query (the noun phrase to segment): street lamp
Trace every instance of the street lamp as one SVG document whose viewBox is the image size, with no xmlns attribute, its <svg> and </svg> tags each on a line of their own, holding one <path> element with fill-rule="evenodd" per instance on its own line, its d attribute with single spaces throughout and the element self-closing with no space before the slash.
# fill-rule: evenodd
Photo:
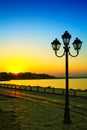
<svg viewBox="0 0 87 130">
<path fill-rule="evenodd" d="M 65 54 L 66 69 L 65 76 L 66 74 L 66 88 L 65 101 L 65 105 L 64 118 L 63 123 L 70 124 L 68 123 L 72 123 L 71 118 L 70 120 L 70 115 L 69 100 L 69 89 L 68 76 L 69 78 L 68 74 L 69 76 L 68 69 L 68 54 L 73 57 L 74 57 L 78 56 L 79 52 L 80 48 L 81 50 L 82 41 L 79 40 L 81 39 L 76 38 L 73 43 L 72 43 L 74 48 L 76 51 L 76 55 L 72 55 L 70 52 L 69 41 L 70 43 L 71 35 L 67 32 L 69 31 L 65 31 L 65 32 L 62 36 L 64 47 L 63 46 L 64 51 L 62 55 L 58 55 L 57 53 L 60 48 L 61 44 L 57 39 L 57 38 L 51 43 L 52 47 L 55 52 L 55 55 L 60 58 L 61 56 L 62 58 Z"/>
</svg>

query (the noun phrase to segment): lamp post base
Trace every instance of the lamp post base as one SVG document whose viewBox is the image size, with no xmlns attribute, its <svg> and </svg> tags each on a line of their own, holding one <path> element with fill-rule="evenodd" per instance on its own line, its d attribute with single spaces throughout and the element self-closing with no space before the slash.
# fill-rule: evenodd
<svg viewBox="0 0 87 130">
<path fill-rule="evenodd" d="M 69 119 L 67 120 L 63 120 L 64 125 L 65 124 L 69 124 L 73 122 Z"/>
<path fill-rule="evenodd" d="M 72 122 L 70 118 L 70 109 L 69 108 L 67 109 L 65 108 L 64 118 L 63 123 L 68 124 L 72 123 Z"/>
</svg>

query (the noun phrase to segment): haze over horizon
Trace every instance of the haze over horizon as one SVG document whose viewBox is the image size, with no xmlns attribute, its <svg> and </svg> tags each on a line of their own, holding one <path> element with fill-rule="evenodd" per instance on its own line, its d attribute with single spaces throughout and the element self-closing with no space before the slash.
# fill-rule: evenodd
<svg viewBox="0 0 87 130">
<path fill-rule="evenodd" d="M 71 54 L 75 54 L 75 50 L 73 48 L 72 43 L 75 39 L 77 37 L 83 42 L 82 47 L 80 51 L 79 56 L 75 58 L 69 57 L 69 69 L 70 75 L 87 75 L 87 43 L 86 45 L 87 39 L 87 1 L 85 0 L 31 0 L 1 0 L 0 3 L 0 72 L 12 72 L 16 73 L 21 72 L 44 73 L 56 76 L 64 76 L 65 74 L 65 57 L 61 58 L 57 58 L 54 53 L 51 46 L 51 42 L 56 38 L 58 38 L 62 44 L 59 53 L 60 55 L 63 51 L 63 44 L 62 40 L 61 35 L 67 30 L 72 36 L 70 43 L 71 50 L 70 48 Z"/>
</svg>

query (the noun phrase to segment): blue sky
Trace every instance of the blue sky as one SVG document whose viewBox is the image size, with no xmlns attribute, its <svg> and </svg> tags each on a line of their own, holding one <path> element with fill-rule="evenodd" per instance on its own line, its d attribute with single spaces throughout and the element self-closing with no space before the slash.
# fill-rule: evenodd
<svg viewBox="0 0 87 130">
<path fill-rule="evenodd" d="M 68 30 L 72 37 L 70 45 L 76 37 L 78 37 L 83 41 L 83 45 L 80 53 L 81 53 L 79 57 L 75 59 L 70 59 L 70 63 L 71 73 L 74 73 L 74 71 L 77 75 L 81 69 L 81 74 L 87 73 L 87 62 L 86 58 L 87 52 L 87 48 L 86 44 L 87 40 L 87 1 L 85 0 L 1 0 L 0 3 L 0 50 L 1 60 L 0 71 L 26 71 L 30 71 L 38 73 L 47 73 L 56 75 L 63 74 L 64 72 L 64 58 L 62 59 L 58 59 L 55 57 L 50 44 L 56 37 L 62 42 L 61 36 L 64 32 L 64 31 Z M 76 66 L 77 67 L 73 69 L 73 62 L 75 62 Z M 15 68 L 11 68 L 12 67 L 14 63 L 15 60 L 16 66 L 13 67 Z M 81 68 L 77 70 L 79 64 L 81 64 Z M 22 68 L 21 69 L 21 64 L 22 64 L 26 67 Z M 8 60 L 11 65 L 7 64 Z M 73 53 L 74 53 L 74 49 L 71 49 Z M 10 66 L 10 70 L 7 66 Z"/>
</svg>

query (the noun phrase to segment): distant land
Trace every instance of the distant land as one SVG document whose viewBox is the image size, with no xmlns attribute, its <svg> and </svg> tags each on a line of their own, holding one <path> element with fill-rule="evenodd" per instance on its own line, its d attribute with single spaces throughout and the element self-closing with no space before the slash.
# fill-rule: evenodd
<svg viewBox="0 0 87 130">
<path fill-rule="evenodd" d="M 76 79 L 81 78 L 87 78 L 87 76 L 71 76 L 68 78 L 73 79 L 78 78 Z M 56 77 L 56 79 L 65 79 L 65 77 Z"/>
<path fill-rule="evenodd" d="M 51 75 L 45 74 L 38 74 L 29 72 L 21 73 L 23 72 L 19 73 L 16 74 L 14 73 L 1 72 L 0 75 L 0 81 L 9 80 L 15 80 L 19 79 L 17 80 L 26 79 L 55 79 L 56 77 Z"/>
<path fill-rule="evenodd" d="M 28 72 L 24 72 L 26 73 L 21 72 L 16 74 L 17 73 L 13 73 L 1 72 L 0 75 L 0 81 L 14 80 L 18 80 L 31 79 L 65 79 L 65 77 L 63 76 L 60 77 L 59 75 L 58 77 L 46 74 L 39 74 Z M 87 78 L 87 75 L 83 76 L 71 76 L 68 78 Z"/>
</svg>

